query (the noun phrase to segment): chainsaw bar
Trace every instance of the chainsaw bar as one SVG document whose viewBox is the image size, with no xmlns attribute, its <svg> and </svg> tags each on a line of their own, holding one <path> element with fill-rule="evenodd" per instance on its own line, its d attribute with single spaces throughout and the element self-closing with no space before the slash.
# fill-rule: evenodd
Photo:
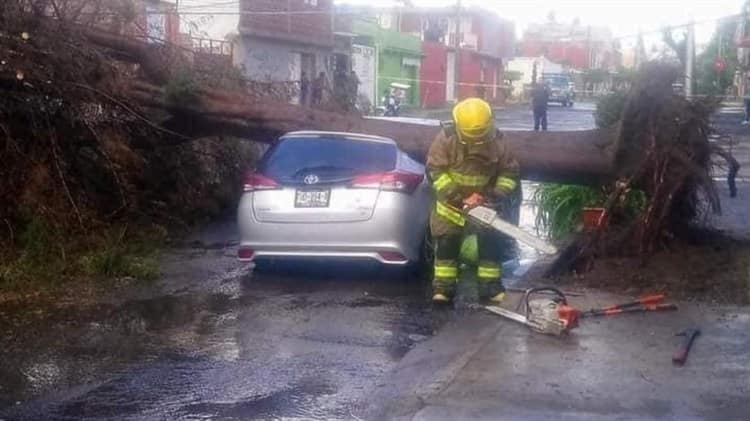
<svg viewBox="0 0 750 421">
<path fill-rule="evenodd" d="M 526 232 L 514 225 L 507 222 L 500 218 L 495 210 L 484 206 L 476 206 L 466 213 L 472 220 L 486 226 L 488 226 L 544 253 L 552 255 L 558 252 L 556 247 Z"/>
</svg>

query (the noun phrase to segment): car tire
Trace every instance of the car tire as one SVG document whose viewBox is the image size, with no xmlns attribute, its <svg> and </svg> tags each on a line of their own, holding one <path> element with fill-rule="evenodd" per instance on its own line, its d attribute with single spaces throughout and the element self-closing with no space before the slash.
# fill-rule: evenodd
<svg viewBox="0 0 750 421">
<path fill-rule="evenodd" d="M 411 273 L 414 278 L 419 280 L 422 282 L 431 282 L 433 276 L 434 266 L 434 246 L 429 228 L 428 228 L 425 233 L 420 249 L 420 253 L 419 260 L 414 262 L 410 263 L 412 269 Z"/>
</svg>

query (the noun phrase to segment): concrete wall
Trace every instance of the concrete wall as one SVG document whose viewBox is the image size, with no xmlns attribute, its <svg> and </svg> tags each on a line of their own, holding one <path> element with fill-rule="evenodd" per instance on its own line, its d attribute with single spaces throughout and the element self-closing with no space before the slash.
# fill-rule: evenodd
<svg viewBox="0 0 750 421">
<path fill-rule="evenodd" d="M 330 73 L 327 65 L 330 59 L 331 51 L 324 48 L 275 40 L 267 40 L 243 35 L 235 48 L 234 64 L 242 69 L 245 76 L 252 80 L 282 82 L 299 81 L 302 70 L 302 54 L 308 54 L 314 58 L 314 65 L 310 65 L 306 71 L 311 79 L 322 71 L 326 72 L 330 79 Z"/>
<path fill-rule="evenodd" d="M 303 0 L 241 0 L 240 5 L 240 10 L 245 13 L 240 16 L 239 27 L 240 34 L 259 36 L 324 46 L 333 46 L 333 20 L 332 16 L 333 4 L 332 0 L 307 1 Z"/>
</svg>

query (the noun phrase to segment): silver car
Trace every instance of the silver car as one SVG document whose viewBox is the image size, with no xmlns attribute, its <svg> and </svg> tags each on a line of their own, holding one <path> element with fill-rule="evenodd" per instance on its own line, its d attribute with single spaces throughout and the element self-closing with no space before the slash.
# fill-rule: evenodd
<svg viewBox="0 0 750 421">
<path fill-rule="evenodd" d="M 402 265 L 419 261 L 426 236 L 431 200 L 431 190 L 425 176 L 425 167 L 400 150 L 392 139 L 349 133 L 308 131 L 290 133 L 282 137 L 266 152 L 255 171 L 246 175 L 243 181 L 244 192 L 239 205 L 238 218 L 241 242 L 238 254 L 241 261 L 269 258 L 306 258 L 361 259 L 376 261 L 388 265 Z"/>
</svg>

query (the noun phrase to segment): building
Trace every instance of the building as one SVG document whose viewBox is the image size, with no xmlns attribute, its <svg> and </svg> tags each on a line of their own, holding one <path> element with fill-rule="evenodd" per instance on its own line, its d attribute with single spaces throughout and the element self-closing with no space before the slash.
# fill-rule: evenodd
<svg viewBox="0 0 750 421">
<path fill-rule="evenodd" d="M 570 23 L 557 22 L 554 16 L 550 16 L 549 20 L 543 23 L 531 24 L 524 33 L 520 45 L 520 55 L 526 57 L 534 57 L 545 56 L 554 62 L 563 64 L 573 69 L 580 70 L 598 69 L 615 70 L 620 64 L 619 51 L 615 48 L 616 44 L 610 30 L 606 27 L 588 26 L 581 25 L 577 20 Z"/>
<path fill-rule="evenodd" d="M 234 63 L 243 70 L 246 77 L 256 81 L 282 82 L 297 83 L 304 71 L 311 80 L 321 72 L 325 72 L 329 79 L 335 64 L 334 52 L 336 45 L 334 33 L 333 0 L 240 0 L 239 36 L 234 47 Z"/>
<path fill-rule="evenodd" d="M 734 78 L 734 91 L 738 97 L 747 97 L 750 93 L 750 71 L 745 69 L 750 69 L 750 0 L 747 0 L 742 7 L 742 13 L 745 17 L 738 22 L 735 37 L 735 43 L 737 46 L 737 57 L 739 66 Z"/>
<path fill-rule="evenodd" d="M 419 37 L 423 42 L 424 56 L 420 73 L 422 97 L 422 105 L 426 107 L 440 107 L 457 100 L 472 96 L 480 96 L 493 103 L 503 102 L 503 82 L 504 62 L 513 55 L 515 47 L 515 28 L 512 22 L 502 19 L 494 13 L 483 9 L 474 7 L 461 10 L 460 17 L 460 26 L 456 8 L 451 7 L 443 8 L 404 8 L 388 14 L 381 14 L 381 25 L 396 27 L 399 31 Z M 460 51 L 456 52 L 456 39 L 459 28 Z M 456 85 L 456 71 L 460 79 Z"/>
<path fill-rule="evenodd" d="M 170 2 L 159 0 L 142 0 L 136 3 L 136 7 L 141 8 L 142 14 L 138 14 L 137 22 L 135 26 L 140 29 L 142 35 L 146 37 L 148 41 L 156 43 L 165 42 L 176 44 L 180 44 L 182 40 L 180 33 L 180 21 L 177 9 L 176 4 Z"/>
<path fill-rule="evenodd" d="M 375 19 L 359 18 L 352 21 L 352 31 L 355 35 L 353 61 L 357 63 L 367 63 L 367 65 L 355 64 L 355 71 L 359 67 L 358 76 L 360 80 L 360 93 L 374 99 L 373 104 L 377 104 L 384 91 L 394 86 L 407 87 L 402 101 L 407 104 L 420 107 L 420 74 L 422 63 L 422 43 L 419 38 L 390 29 L 381 27 Z M 374 69 L 375 77 L 371 77 L 371 69 Z M 367 59 L 368 56 L 375 59 Z M 362 74 L 363 70 L 368 73 Z"/>
</svg>

